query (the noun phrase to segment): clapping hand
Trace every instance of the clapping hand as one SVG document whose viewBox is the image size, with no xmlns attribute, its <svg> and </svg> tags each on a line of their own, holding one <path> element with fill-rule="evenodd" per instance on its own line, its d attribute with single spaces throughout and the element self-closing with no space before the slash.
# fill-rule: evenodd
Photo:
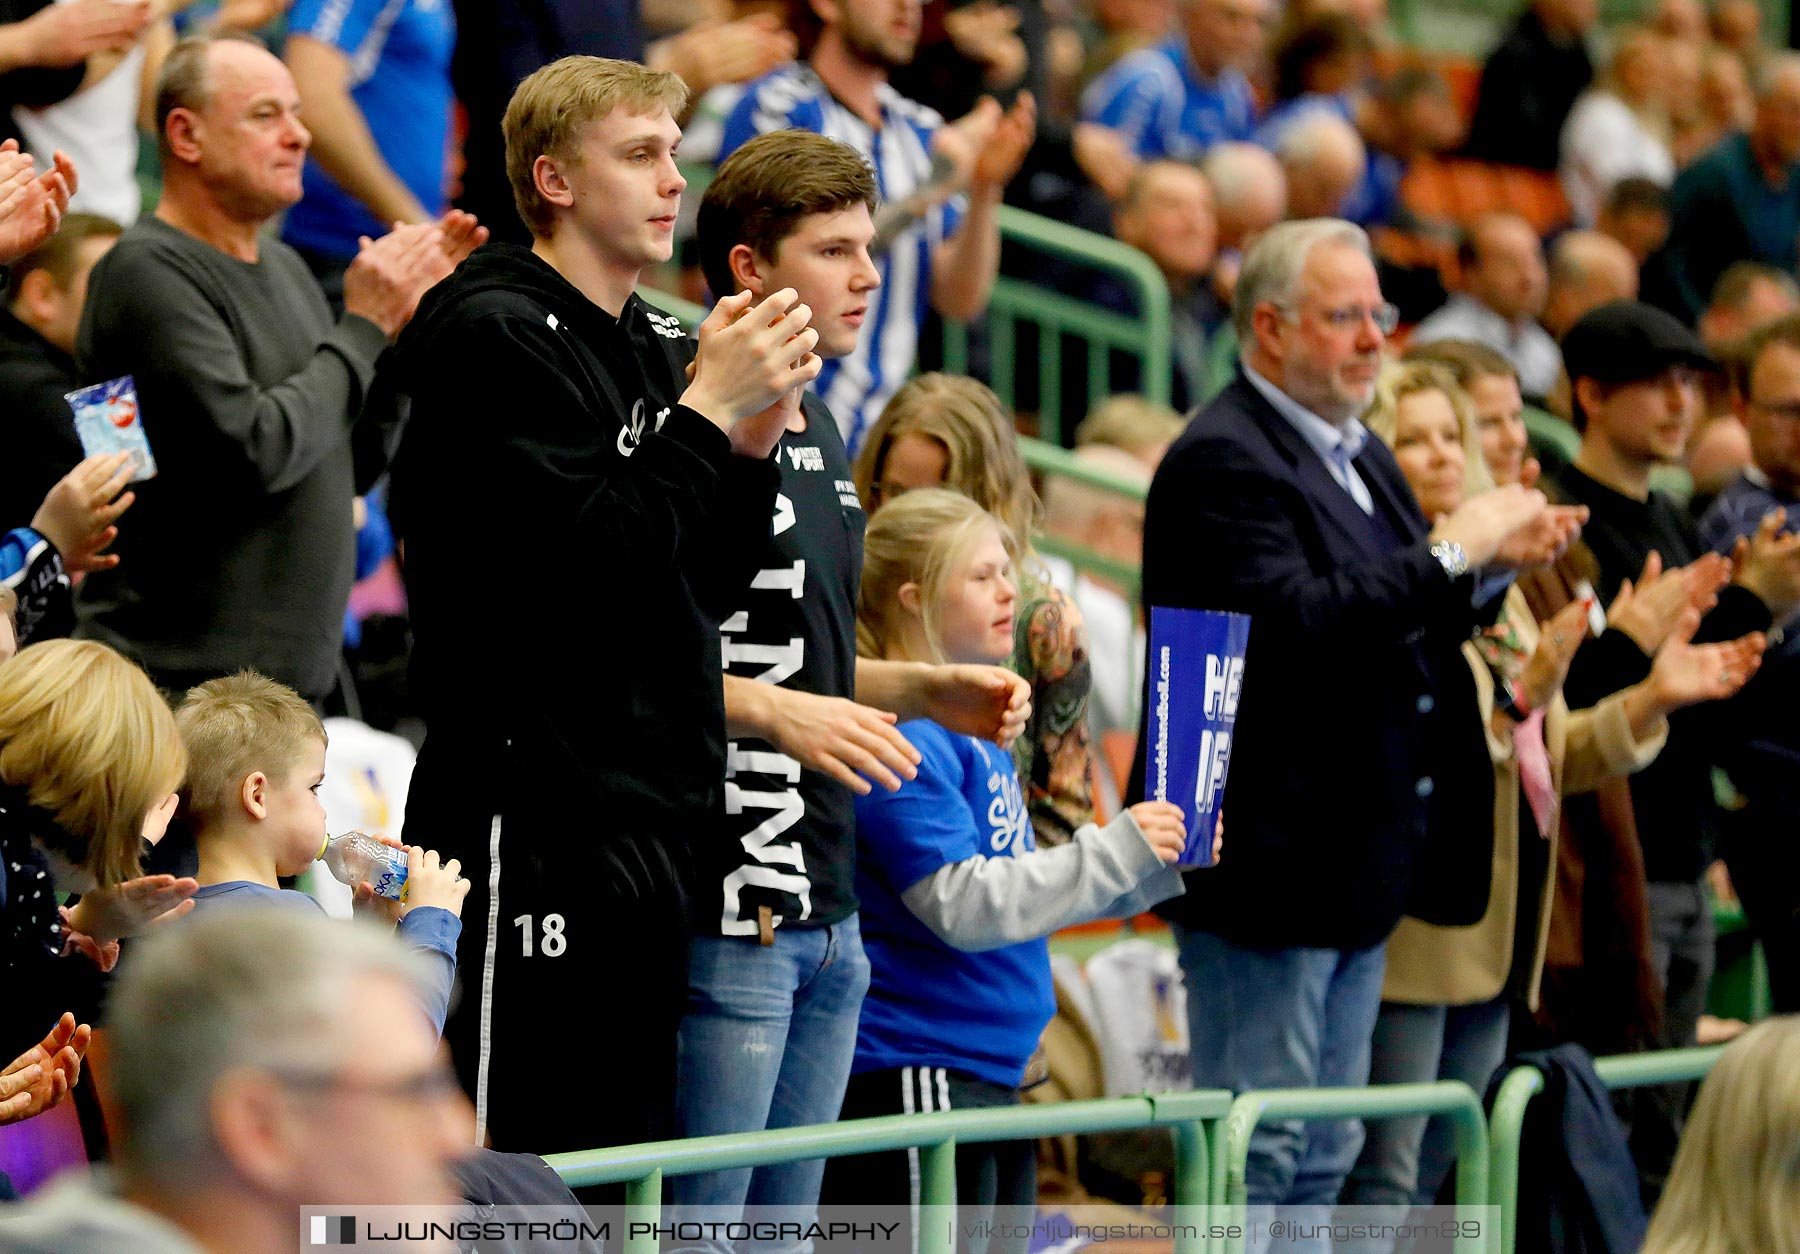
<svg viewBox="0 0 1800 1254">
<path fill-rule="evenodd" d="M 72 159 L 59 150 L 54 154 L 52 167 L 40 175 L 36 173 L 31 156 L 20 151 L 16 139 L 0 141 L 0 264 L 10 264 L 30 252 L 54 235 L 79 181 Z"/>
<path fill-rule="evenodd" d="M 1682 611 L 1673 630 L 1656 654 L 1648 682 L 1661 710 L 1671 712 L 1703 701 L 1723 699 L 1735 695 L 1759 669 L 1767 638 L 1757 631 L 1732 641 L 1698 645 L 1691 642 L 1700 621 L 1700 613 L 1691 607 Z"/>
<path fill-rule="evenodd" d="M 92 1028 L 85 1024 L 77 1024 L 73 1014 L 65 1013 L 41 1042 L 14 1060 L 0 1074 L 0 1125 L 16 1123 L 42 1113 L 58 1105 L 79 1081 L 82 1060 L 91 1040 Z"/>
</svg>

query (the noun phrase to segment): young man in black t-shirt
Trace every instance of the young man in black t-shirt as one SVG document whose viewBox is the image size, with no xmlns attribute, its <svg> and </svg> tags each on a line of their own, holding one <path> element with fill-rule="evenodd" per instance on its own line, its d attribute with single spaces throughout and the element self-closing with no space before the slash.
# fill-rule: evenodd
<svg viewBox="0 0 1800 1254">
<path fill-rule="evenodd" d="M 857 658 L 855 627 L 864 520 L 838 427 L 818 397 L 798 390 L 783 400 L 788 417 L 777 452 L 780 481 L 765 558 L 735 612 L 721 624 L 728 745 L 722 814 L 700 843 L 702 895 L 696 904 L 678 1082 L 680 1132 L 692 1136 L 825 1122 L 837 1118 L 854 1050 L 860 1005 L 868 980 L 853 894 L 854 794 L 912 777 L 918 755 L 895 728 L 896 718 L 927 714 L 971 733 L 1007 741 L 1023 724 L 1030 689 L 1014 675 L 994 667 L 916 667 Z M 812 132 L 783 131 L 752 139 L 722 166 L 702 201 L 698 227 L 703 266 L 716 295 L 792 288 L 810 309 L 820 357 L 842 357 L 854 350 L 879 274 L 870 256 L 876 189 L 872 171 L 855 149 Z M 816 1204 L 823 1164 L 816 1161 L 676 1178 L 675 1198 L 701 1218 L 735 1218 L 745 1204 L 810 1209 Z"/>
<path fill-rule="evenodd" d="M 1712 361 L 1696 337 L 1672 315 L 1638 302 L 1615 302 L 1586 314 L 1563 338 L 1562 349 L 1583 442 L 1572 464 L 1558 471 L 1553 483 L 1563 496 L 1591 510 L 1582 538 L 1599 563 L 1598 592 L 1610 604 L 1626 579 L 1637 580 L 1651 551 L 1659 554 L 1664 570 L 1688 565 L 1708 551 L 1684 505 L 1648 485 L 1652 469 L 1681 459 L 1697 408 L 1697 370 Z M 1671 716 L 1667 744 L 1654 762 L 1630 779 L 1633 812 L 1648 883 L 1652 965 L 1664 995 L 1662 1047 L 1693 1046 L 1713 964 L 1713 927 L 1706 871 L 1714 856 L 1715 807 L 1711 771 L 1733 722 L 1728 703 L 1706 703 Z M 1731 581 L 1699 624 L 1696 640 L 1719 641 L 1764 631 L 1791 611 L 1800 592 L 1800 542 L 1769 534 L 1758 534 L 1736 557 Z M 1679 1135 L 1679 1103 L 1668 1090 L 1648 1090 L 1634 1101 L 1633 1143 L 1649 1200 L 1655 1200 Z M 1572 707 L 1600 699 L 1589 672 L 1600 660 L 1577 653 L 1564 690 Z"/>
</svg>

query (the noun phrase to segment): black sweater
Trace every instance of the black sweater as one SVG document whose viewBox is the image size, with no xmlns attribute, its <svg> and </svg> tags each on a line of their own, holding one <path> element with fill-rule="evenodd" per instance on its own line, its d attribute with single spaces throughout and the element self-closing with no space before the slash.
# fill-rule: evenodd
<svg viewBox="0 0 1800 1254">
<path fill-rule="evenodd" d="M 663 835 L 711 822 L 721 807 L 725 757 L 719 620 L 744 593 L 769 543 L 778 471 L 772 460 L 736 457 L 721 430 L 678 402 L 692 349 L 678 325 L 632 297 L 615 320 L 524 247 L 489 244 L 428 295 L 395 351 L 396 383 L 413 401 L 393 472 L 392 517 L 402 543 L 415 639 L 413 677 L 436 752 L 479 761 L 508 744 L 607 833 Z M 486 591 L 498 581 L 512 590 L 497 603 Z"/>
<path fill-rule="evenodd" d="M 127 231 L 93 269 L 76 351 L 80 375 L 88 383 L 132 374 L 158 474 L 134 486 L 139 498 L 120 524 L 118 568 L 88 575 L 77 596 L 80 631 L 138 658 L 155 677 L 176 683 L 251 667 L 317 699 L 335 684 L 346 606 L 354 575 L 352 424 L 363 410 L 386 337 L 374 323 L 350 314 L 334 322 L 318 285 L 294 250 L 273 239 L 262 239 L 257 263 L 241 261 L 152 216 Z"/>
<path fill-rule="evenodd" d="M 1668 741 L 1656 760 L 1630 779 L 1634 813 L 1645 860 L 1646 875 L 1650 882 L 1691 883 L 1700 876 L 1713 857 L 1716 825 L 1711 769 L 1732 725 L 1732 703 L 1709 702 L 1672 715 Z M 1644 501 L 1617 492 L 1570 465 L 1558 474 L 1556 485 L 1563 497 L 1588 506 L 1591 514 L 1582 536 L 1598 561 L 1601 574 L 1597 591 L 1609 604 L 1624 578 L 1636 580 L 1650 551 L 1660 552 L 1665 570 L 1688 564 L 1707 551 L 1686 511 L 1672 499 L 1654 490 Z M 1717 606 L 1701 621 L 1696 640 L 1727 640 L 1770 627 L 1770 614 L 1760 599 L 1740 586 L 1724 588 Z M 1577 653 L 1566 685 L 1571 705 L 1598 697 L 1591 672 L 1608 661 L 1585 647 Z"/>
</svg>

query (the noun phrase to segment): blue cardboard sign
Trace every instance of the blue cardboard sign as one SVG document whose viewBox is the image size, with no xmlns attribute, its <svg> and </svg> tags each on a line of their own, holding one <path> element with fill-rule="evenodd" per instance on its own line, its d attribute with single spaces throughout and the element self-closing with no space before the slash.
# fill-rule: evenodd
<svg viewBox="0 0 1800 1254">
<path fill-rule="evenodd" d="M 1212 866 L 1213 836 L 1225 787 L 1251 620 L 1242 614 L 1163 607 L 1150 607 L 1147 662 L 1147 737 L 1145 797 L 1170 802 L 1183 808 L 1188 844 L 1178 865 L 1185 868 Z"/>
</svg>

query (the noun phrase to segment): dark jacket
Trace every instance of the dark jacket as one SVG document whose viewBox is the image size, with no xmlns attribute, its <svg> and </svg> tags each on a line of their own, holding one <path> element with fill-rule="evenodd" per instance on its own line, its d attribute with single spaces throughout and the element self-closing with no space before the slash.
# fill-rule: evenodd
<svg viewBox="0 0 1800 1254">
<path fill-rule="evenodd" d="M 1467 155 L 1476 159 L 1552 171 L 1558 167 L 1561 129 L 1577 98 L 1588 88 L 1594 77 L 1593 64 L 1584 41 L 1561 42 L 1550 35 L 1535 10 L 1528 8 L 1485 63 L 1480 80 L 1477 103 L 1466 146 Z"/>
<path fill-rule="evenodd" d="M 74 359 L 0 307 L 0 414 L 4 414 L 4 458 L 0 460 L 0 529 L 21 526 L 30 522 L 51 487 L 83 459 L 83 448 L 75 430 L 72 411 L 64 396 L 77 387 Z"/>
<path fill-rule="evenodd" d="M 1629 780 L 1637 828 L 1650 883 L 1692 883 L 1702 875 L 1715 855 L 1715 816 L 1712 767 L 1740 728 L 1736 702 L 1705 702 L 1673 714 L 1667 744 L 1654 762 Z M 1582 539 L 1597 561 L 1599 573 L 1594 585 L 1604 603 L 1610 604 L 1624 579 L 1637 577 L 1650 551 L 1659 552 L 1666 569 L 1687 565 L 1707 551 L 1684 507 L 1663 493 L 1652 491 L 1644 502 L 1625 496 L 1570 465 L 1546 486 L 1553 494 L 1590 508 Z M 1753 631 L 1768 631 L 1772 623 L 1767 606 L 1749 590 L 1732 584 L 1721 591 L 1716 605 L 1702 619 L 1694 638 L 1701 642 L 1732 640 Z M 1591 705 L 1609 692 L 1619 673 L 1598 649 L 1591 653 L 1584 646 L 1571 665 L 1564 693 L 1572 706 Z"/>
<path fill-rule="evenodd" d="M 496 1226 L 483 1229 L 479 1243 L 463 1238 L 458 1247 L 466 1251 L 482 1250 L 489 1254 L 528 1254 L 532 1252 L 567 1251 L 576 1254 L 600 1254 L 604 1242 L 586 1234 L 600 1227 L 602 1220 L 586 1213 L 575 1196 L 541 1157 L 523 1153 L 502 1153 L 479 1147 L 452 1165 L 459 1190 L 470 1211 L 464 1217 L 471 1222 Z M 557 1224 L 555 1235 L 541 1235 L 543 1228 L 516 1227 L 521 1219 L 536 1225 Z M 530 1214 L 500 1213 L 501 1208 L 531 1207 Z"/>
<path fill-rule="evenodd" d="M 1489 1107 L 1505 1077 L 1518 1065 L 1532 1065 L 1544 1073 L 1545 1087 L 1529 1106 L 1523 1128 L 1515 1248 L 1564 1254 L 1636 1254 L 1644 1239 L 1647 1221 L 1625 1132 L 1594 1069 L 1592 1057 L 1578 1045 L 1563 1045 L 1551 1050 L 1517 1055 L 1495 1073 L 1488 1092 Z"/>
<path fill-rule="evenodd" d="M 1752 150 L 1747 133 L 1730 134 L 1679 172 L 1670 191 L 1670 231 L 1666 244 L 1644 264 L 1642 297 L 1691 324 L 1706 309 L 1719 278 L 1735 262 L 1749 260 L 1792 272 L 1800 255 L 1800 164 L 1789 165 L 1781 187 L 1771 187 Z"/>
<path fill-rule="evenodd" d="M 1384 940 L 1404 913 L 1447 926 L 1474 923 L 1486 907 L 1492 856 L 1492 774 L 1470 673 L 1459 649 L 1476 624 L 1472 576 L 1451 579 L 1429 549 L 1427 524 L 1387 447 L 1372 437 L 1354 463 L 1375 501 L 1377 519 L 1364 515 L 1297 430 L 1241 375 L 1194 420 L 1162 461 L 1146 503 L 1143 604 L 1245 612 L 1252 622 L 1225 801 L 1229 854 L 1218 867 L 1189 874 L 1187 894 L 1167 910 L 1179 922 L 1249 945 L 1357 948 Z M 1141 797 L 1145 758 L 1141 738 L 1133 794 Z M 1393 533 L 1393 548 L 1376 537 L 1378 525 Z M 1446 834 L 1427 851 L 1427 829 Z"/>
<path fill-rule="evenodd" d="M 748 585 L 769 542 L 777 475 L 773 460 L 741 458 L 713 423 L 678 403 L 692 348 L 677 324 L 631 297 L 616 321 L 526 249 L 490 244 L 429 293 L 395 351 L 396 383 L 413 401 L 393 472 L 392 516 L 401 545 L 415 639 L 411 673 L 440 765 L 447 747 L 491 764 L 501 746 L 608 835 L 678 835 L 722 806 L 725 751 L 719 620 Z M 494 614 L 469 598 L 476 584 L 507 572 L 519 599 Z"/>
</svg>

